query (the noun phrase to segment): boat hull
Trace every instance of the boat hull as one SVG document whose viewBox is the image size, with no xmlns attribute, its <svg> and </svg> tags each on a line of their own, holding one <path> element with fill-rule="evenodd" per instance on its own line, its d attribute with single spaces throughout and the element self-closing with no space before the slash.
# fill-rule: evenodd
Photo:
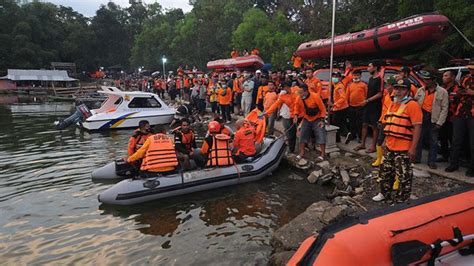
<svg viewBox="0 0 474 266">
<path fill-rule="evenodd" d="M 251 55 L 247 56 L 244 56 L 235 58 L 223 59 L 208 62 L 207 64 L 207 68 L 211 69 L 222 70 L 227 70 L 225 69 L 231 70 L 238 69 L 253 68 L 257 69 L 261 68 L 264 64 L 263 60 L 258 56 L 256 55 Z"/>
<path fill-rule="evenodd" d="M 449 32 L 451 26 L 448 18 L 442 15 L 436 14 L 429 14 L 425 15 L 416 15 L 396 22 L 383 25 L 372 29 L 336 36 L 334 39 L 334 57 L 359 58 L 370 56 L 386 56 L 420 50 L 432 44 L 445 38 Z M 302 43 L 297 49 L 296 54 L 304 59 L 310 59 L 329 58 L 331 53 L 331 38 Z"/>
<path fill-rule="evenodd" d="M 394 245 L 415 240 L 428 244 L 432 244 L 439 239 L 454 239 L 453 228 L 458 228 L 463 235 L 469 235 L 474 234 L 474 187 L 470 186 L 457 191 L 450 191 L 384 209 L 373 211 L 355 218 L 330 225 L 322 229 L 317 236 L 311 236 L 304 241 L 287 265 L 388 265 L 397 264 L 392 258 L 401 259 L 395 252 Z M 440 255 L 443 256 L 471 243 L 473 241 L 465 241 L 455 247 L 447 246 L 442 249 Z M 427 261 L 431 252 L 421 257 L 413 265 Z M 469 265 L 473 265 L 474 257 L 470 256 L 471 261 Z"/>
<path fill-rule="evenodd" d="M 99 201 L 106 204 L 119 205 L 131 205 L 195 192 L 240 184 L 255 181 L 269 175 L 278 168 L 286 147 L 284 140 L 280 138 L 274 140 L 262 153 L 259 157 L 250 163 L 241 164 L 218 168 L 208 168 L 201 170 L 191 171 L 157 178 L 139 179 L 129 179 L 123 180 L 99 194 Z M 153 185 L 151 188 L 149 184 Z"/>
<path fill-rule="evenodd" d="M 169 124 L 173 120 L 175 112 L 172 110 L 170 110 L 158 115 L 143 113 L 143 112 L 139 115 L 135 112 L 128 112 L 111 117 L 110 114 L 107 118 L 102 114 L 94 115 L 85 120 L 81 125 L 84 129 L 89 130 L 100 130 L 117 129 L 134 128 L 138 127 L 139 121 L 143 120 L 147 120 L 151 126 L 162 124 Z"/>
</svg>

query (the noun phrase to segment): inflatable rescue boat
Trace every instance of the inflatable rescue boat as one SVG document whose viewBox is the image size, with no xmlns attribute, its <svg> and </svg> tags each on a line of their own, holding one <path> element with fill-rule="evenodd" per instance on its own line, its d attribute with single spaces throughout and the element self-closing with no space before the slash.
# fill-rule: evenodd
<svg viewBox="0 0 474 266">
<path fill-rule="evenodd" d="M 457 191 L 450 191 L 434 195 L 414 201 L 379 210 L 373 211 L 353 219 L 330 225 L 322 229 L 317 236 L 311 236 L 304 241 L 288 263 L 288 265 L 336 265 L 340 266 L 349 265 L 415 265 L 421 264 L 436 265 L 474 265 L 474 187 L 470 186 Z"/>
<path fill-rule="evenodd" d="M 223 59 L 207 62 L 207 68 L 217 70 L 224 70 L 247 69 L 257 69 L 261 68 L 264 64 L 263 60 L 259 56 L 255 55 L 251 55 L 247 56 L 242 56 L 234 58 L 227 59 Z"/>
<path fill-rule="evenodd" d="M 449 32 L 451 27 L 449 19 L 443 15 L 432 13 L 412 16 L 395 22 L 382 25 L 374 28 L 352 33 L 335 36 L 334 41 L 334 57 L 354 58 L 373 55 L 382 56 L 393 55 L 401 52 L 416 51 L 428 46 L 445 38 Z M 327 38 L 303 43 L 297 49 L 296 54 L 304 59 L 321 58 L 330 58 L 331 38 Z"/>
<path fill-rule="evenodd" d="M 270 174 L 278 168 L 286 146 L 285 142 L 283 138 L 275 138 L 277 139 L 266 138 L 263 143 L 259 152 L 249 163 L 237 164 L 231 166 L 215 168 L 206 168 L 192 171 L 180 172 L 175 174 L 152 178 L 136 179 L 127 179 L 123 180 L 99 194 L 98 200 L 102 203 L 116 205 L 131 205 L 154 200 L 185 194 L 227 186 L 235 185 L 258 180 Z M 125 176 L 117 175 L 115 163 L 110 163 L 92 173 L 92 180 L 119 180 L 127 177 Z"/>
</svg>

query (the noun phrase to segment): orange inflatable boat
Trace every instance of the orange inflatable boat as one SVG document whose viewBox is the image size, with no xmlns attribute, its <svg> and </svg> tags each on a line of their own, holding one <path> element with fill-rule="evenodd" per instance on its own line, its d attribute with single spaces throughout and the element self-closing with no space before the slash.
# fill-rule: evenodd
<svg viewBox="0 0 474 266">
<path fill-rule="evenodd" d="M 438 264 L 447 265 L 474 265 L 474 187 L 470 186 L 457 191 L 451 191 L 438 194 L 407 203 L 367 213 L 356 218 L 328 226 L 322 229 L 319 235 L 310 237 L 305 240 L 288 263 L 288 265 L 335 265 L 339 266 L 350 265 L 416 265 L 421 264 L 434 265 Z"/>
</svg>

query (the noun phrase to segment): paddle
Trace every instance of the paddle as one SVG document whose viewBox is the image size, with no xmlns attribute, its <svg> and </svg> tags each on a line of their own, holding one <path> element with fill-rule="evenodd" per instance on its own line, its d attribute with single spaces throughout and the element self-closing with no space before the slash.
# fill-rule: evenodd
<svg viewBox="0 0 474 266">
<path fill-rule="evenodd" d="M 393 244 L 391 248 L 391 253 L 392 261 L 394 266 L 403 265 L 407 265 L 418 261 L 422 259 L 425 254 L 429 251 L 433 251 L 439 253 L 443 247 L 450 245 L 455 246 L 464 241 L 470 240 L 474 239 L 474 234 L 464 236 L 460 235 L 458 237 L 448 240 L 440 241 L 442 240 L 437 241 L 433 244 L 427 244 L 417 240 L 412 240 Z M 454 228 L 455 236 L 457 236 L 456 231 L 457 228 Z"/>
</svg>

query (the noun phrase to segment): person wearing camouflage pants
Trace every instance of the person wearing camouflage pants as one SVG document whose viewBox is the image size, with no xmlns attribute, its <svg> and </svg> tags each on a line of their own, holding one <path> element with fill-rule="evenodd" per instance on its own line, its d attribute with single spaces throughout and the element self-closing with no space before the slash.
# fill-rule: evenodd
<svg viewBox="0 0 474 266">
<path fill-rule="evenodd" d="M 408 200 L 410 196 L 412 183 L 413 171 L 411 164 L 410 159 L 407 152 L 403 152 L 387 151 L 384 158 L 384 161 L 380 168 L 379 176 L 381 179 L 380 188 L 381 186 L 381 192 L 387 200 L 391 200 L 391 192 L 394 187 L 394 183 L 398 180 L 398 187 L 395 193 L 395 198 L 398 203 L 398 201 L 402 202 Z"/>
</svg>

